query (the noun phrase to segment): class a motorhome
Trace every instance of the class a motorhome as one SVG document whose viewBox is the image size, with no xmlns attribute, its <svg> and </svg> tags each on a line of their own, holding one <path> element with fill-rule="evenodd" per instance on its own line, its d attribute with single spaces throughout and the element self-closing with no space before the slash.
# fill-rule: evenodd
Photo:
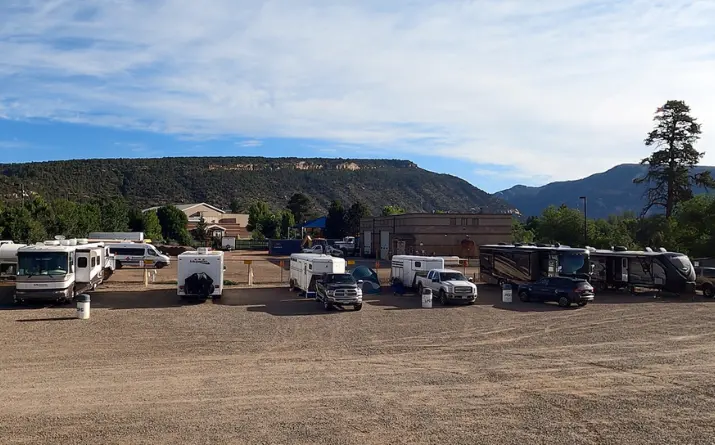
<svg viewBox="0 0 715 445">
<path fill-rule="evenodd" d="M 601 289 L 616 288 L 616 289 L 641 287 L 661 290 L 678 294 L 691 294 L 695 293 L 696 279 L 695 270 L 689 258 L 685 254 L 674 252 L 669 252 L 662 248 L 657 251 L 647 247 L 645 251 L 631 251 L 622 246 L 617 246 L 611 249 L 598 249 L 590 248 L 590 259 L 592 266 L 592 282 L 595 287 Z"/>
<path fill-rule="evenodd" d="M 177 290 L 177 295 L 182 298 L 189 298 L 198 299 L 204 301 L 209 298 L 220 298 L 222 294 L 223 288 L 225 268 L 224 261 L 224 252 L 210 249 L 202 246 L 195 251 L 190 251 L 184 252 L 178 255 Z"/>
<path fill-rule="evenodd" d="M 120 240 L 130 242 L 145 242 L 144 232 L 90 232 L 87 238 L 91 240 L 103 241 L 106 240 Z"/>
<path fill-rule="evenodd" d="M 22 247 L 27 246 L 24 244 L 16 244 L 12 241 L 4 241 L 0 241 L 0 279 L 14 279 L 17 273 L 17 266 L 18 262 L 17 255 L 17 251 Z"/>
<path fill-rule="evenodd" d="M 153 245 L 141 242 L 122 242 L 120 243 L 111 243 L 107 244 L 110 251 L 116 257 L 116 268 L 119 269 L 126 267 L 133 268 L 161 269 L 171 264 L 169 256 L 162 254 Z"/>
<path fill-rule="evenodd" d="M 415 288 L 417 285 L 417 276 L 426 276 L 429 271 L 435 269 L 445 269 L 445 261 L 443 257 L 416 256 L 410 255 L 394 255 L 391 260 L 391 279 L 394 283 L 398 279 L 406 288 Z"/>
<path fill-rule="evenodd" d="M 591 270 L 589 261 L 590 251 L 585 248 L 576 248 L 555 244 L 493 244 L 479 246 L 480 272 L 481 280 L 486 283 L 502 285 L 507 283 L 514 284 L 523 284 L 539 280 L 544 277 L 564 276 L 568 277 L 589 279 Z"/>
<path fill-rule="evenodd" d="M 306 298 L 315 297 L 316 289 L 316 282 L 323 274 L 328 273 L 340 274 L 346 272 L 346 263 L 345 259 L 328 255 L 305 253 L 296 253 L 290 255 L 290 272 L 289 285 L 291 290 L 298 290 L 305 293 Z"/>
<path fill-rule="evenodd" d="M 85 239 L 57 239 L 22 247 L 17 250 L 18 264 L 15 287 L 15 302 L 21 302 L 32 300 L 47 300 L 65 303 L 70 302 L 78 293 L 93 290 L 110 276 L 114 267 L 114 258 L 103 243 L 90 243 Z"/>
</svg>

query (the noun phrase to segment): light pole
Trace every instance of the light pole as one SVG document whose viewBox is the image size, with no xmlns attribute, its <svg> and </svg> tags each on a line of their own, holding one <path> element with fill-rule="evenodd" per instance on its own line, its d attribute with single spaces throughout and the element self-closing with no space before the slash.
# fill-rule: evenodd
<svg viewBox="0 0 715 445">
<path fill-rule="evenodd" d="M 587 229 L 587 198 L 586 196 L 582 196 L 579 198 L 583 201 L 584 221 L 584 228 L 583 226 L 584 234 L 584 246 L 588 246 Z"/>
</svg>

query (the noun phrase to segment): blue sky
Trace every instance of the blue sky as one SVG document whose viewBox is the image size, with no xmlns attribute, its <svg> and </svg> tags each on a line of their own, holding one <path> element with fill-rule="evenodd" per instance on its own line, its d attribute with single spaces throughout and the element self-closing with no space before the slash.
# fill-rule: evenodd
<svg viewBox="0 0 715 445">
<path fill-rule="evenodd" d="M 189 0 L 2 0 L 0 8 L 0 163 L 76 158 L 235 155 L 407 158 L 430 170 L 455 174 L 492 193 L 517 183 L 532 185 L 582 177 L 624 162 L 637 162 L 649 152 L 642 142 L 656 108 L 669 99 L 685 99 L 703 124 L 704 135 L 697 148 L 706 151 L 705 163 L 714 164 L 715 117 L 715 1 L 580 0 L 393 0 L 389 2 L 373 0 L 208 0 L 202 3 Z"/>
</svg>

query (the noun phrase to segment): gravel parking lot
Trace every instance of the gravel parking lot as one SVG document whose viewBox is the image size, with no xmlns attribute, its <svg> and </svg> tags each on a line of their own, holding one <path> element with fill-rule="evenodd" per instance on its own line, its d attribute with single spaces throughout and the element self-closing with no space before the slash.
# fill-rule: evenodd
<svg viewBox="0 0 715 445">
<path fill-rule="evenodd" d="M 302 299 L 284 289 L 230 289 L 220 303 L 181 306 L 172 289 L 155 289 L 143 292 L 97 292 L 92 295 L 92 319 L 75 320 L 72 306 L 16 309 L 7 304 L 7 287 L 0 303 L 0 376 L 0 436 L 3 444 L 179 444 L 253 443 L 262 444 L 593 444 L 712 443 L 715 432 L 715 385 L 711 374 L 715 363 L 715 304 L 709 301 L 602 296 L 588 307 L 564 310 L 547 304 L 500 303 L 496 290 L 481 285 L 479 304 L 472 306 L 421 309 L 416 297 L 369 296 L 362 311 L 324 312 L 318 303 Z"/>
</svg>

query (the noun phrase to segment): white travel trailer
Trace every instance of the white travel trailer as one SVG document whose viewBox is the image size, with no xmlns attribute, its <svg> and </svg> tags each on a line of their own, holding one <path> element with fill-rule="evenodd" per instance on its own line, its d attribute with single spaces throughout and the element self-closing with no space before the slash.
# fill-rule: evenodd
<svg viewBox="0 0 715 445">
<path fill-rule="evenodd" d="M 116 268 L 119 269 L 126 267 L 137 268 L 160 269 L 170 264 L 170 257 L 159 252 L 153 245 L 144 243 L 123 242 L 121 243 L 107 243 L 110 252 L 115 256 Z"/>
<path fill-rule="evenodd" d="M 391 277 L 392 281 L 399 280 L 406 288 L 414 288 L 417 284 L 416 276 L 425 276 L 430 270 L 437 269 L 445 269 L 445 260 L 441 257 L 418 256 L 408 255 L 393 255 L 391 262 Z"/>
<path fill-rule="evenodd" d="M 11 241 L 0 241 L 0 278 L 14 278 L 17 273 L 17 267 L 18 261 L 17 256 L 17 252 L 19 248 L 26 246 L 25 244 L 16 244 Z"/>
<path fill-rule="evenodd" d="M 203 248 L 198 248 L 197 251 L 188 251 L 178 254 L 177 295 L 183 298 L 192 298 L 204 301 L 209 298 L 219 298 L 222 294 L 223 289 L 225 265 L 224 264 L 224 252 L 220 251 L 215 251 L 205 247 Z"/>
<path fill-rule="evenodd" d="M 59 239 L 22 247 L 17 250 L 18 266 L 16 280 L 15 301 L 19 303 L 30 300 L 49 300 L 66 303 L 71 301 L 79 293 L 94 289 L 110 275 L 113 264 L 112 259 L 108 255 L 108 249 L 101 243 L 89 243 L 84 239 Z"/>
<path fill-rule="evenodd" d="M 304 292 L 306 297 L 315 297 L 316 289 L 316 280 L 325 273 L 345 273 L 346 267 L 346 263 L 345 259 L 327 255 L 307 253 L 296 253 L 291 255 L 290 260 L 290 276 L 289 283 L 291 291 L 297 290 Z"/>
</svg>

